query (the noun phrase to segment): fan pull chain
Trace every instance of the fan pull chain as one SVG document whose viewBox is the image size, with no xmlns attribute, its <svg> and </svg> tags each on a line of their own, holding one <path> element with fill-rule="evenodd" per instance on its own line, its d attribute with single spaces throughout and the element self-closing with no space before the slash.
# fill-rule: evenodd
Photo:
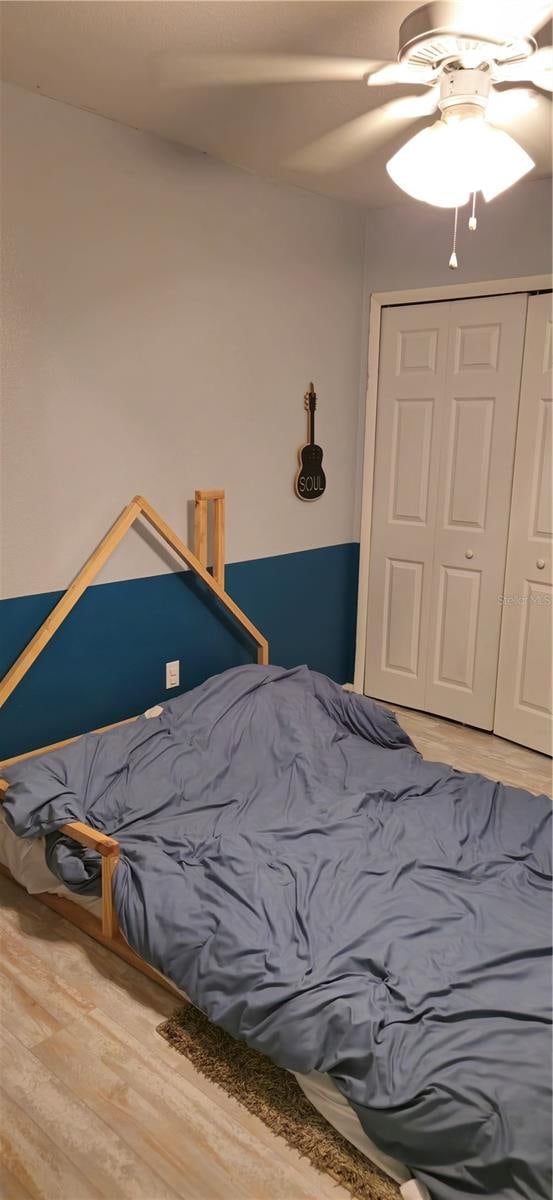
<svg viewBox="0 0 553 1200">
<path fill-rule="evenodd" d="M 476 190 L 473 193 L 472 214 L 469 220 L 468 227 L 469 225 L 469 230 L 474 231 L 477 227 L 477 219 L 475 215 L 476 197 Z"/>
<path fill-rule="evenodd" d="M 458 265 L 456 250 L 457 229 L 458 219 L 458 209 L 456 206 L 455 210 L 452 252 L 449 261 L 449 269 L 457 269 Z"/>
</svg>

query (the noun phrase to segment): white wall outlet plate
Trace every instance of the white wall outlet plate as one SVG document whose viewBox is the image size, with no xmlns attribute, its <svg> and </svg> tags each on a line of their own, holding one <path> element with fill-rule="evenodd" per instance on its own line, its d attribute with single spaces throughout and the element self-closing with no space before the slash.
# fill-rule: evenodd
<svg viewBox="0 0 553 1200">
<path fill-rule="evenodd" d="M 178 686 L 180 682 L 180 660 L 174 660 L 174 661 L 166 663 L 166 689 L 169 689 Z"/>
</svg>

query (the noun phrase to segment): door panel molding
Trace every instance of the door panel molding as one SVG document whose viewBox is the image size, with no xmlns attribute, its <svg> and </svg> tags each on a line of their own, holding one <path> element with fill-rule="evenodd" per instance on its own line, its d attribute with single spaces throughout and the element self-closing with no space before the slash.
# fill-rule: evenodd
<svg viewBox="0 0 553 1200">
<path fill-rule="evenodd" d="M 553 531 L 552 508 L 552 418 L 553 400 L 549 397 L 545 397 L 540 400 L 538 421 L 539 425 L 532 477 L 532 514 L 530 524 L 530 537 L 536 540 L 551 538 Z"/>
<path fill-rule="evenodd" d="M 439 634 L 436 640 L 433 683 L 472 691 L 475 671 L 475 657 L 481 585 L 481 571 L 441 565 L 440 571 L 440 590 L 438 606 L 438 622 Z"/>
<path fill-rule="evenodd" d="M 552 693 L 550 664 L 552 648 L 550 610 L 552 595 L 552 584 L 526 580 L 527 603 L 524 609 L 520 641 L 517 688 L 518 704 L 525 709 L 550 716 L 552 709 Z"/>
<path fill-rule="evenodd" d="M 485 530 L 489 488 L 489 460 L 494 419 L 495 397 L 480 398 L 454 397 L 449 448 L 449 484 L 446 506 L 445 527 L 469 530 L 473 528 Z M 482 463 L 478 489 L 464 487 L 460 469 L 469 452 L 474 454 L 475 443 Z M 471 433 L 464 418 L 470 410 L 481 417 L 481 428 Z M 472 519 L 467 515 L 474 504 Z M 458 482 L 459 486 L 457 497 L 456 492 Z M 456 501 L 458 505 L 456 515 Z"/>
<path fill-rule="evenodd" d="M 480 371 L 487 370 L 496 371 L 498 365 L 501 334 L 501 328 L 499 324 L 494 323 L 489 325 L 459 325 L 456 332 L 454 374 L 458 375 L 464 372 L 476 370 Z"/>
<path fill-rule="evenodd" d="M 394 406 L 392 441 L 392 462 L 390 478 L 389 521 L 396 523 L 415 522 L 426 525 L 428 513 L 428 477 L 434 414 L 434 398 L 424 399 L 396 399 Z M 407 470 L 414 458 L 420 468 L 419 479 L 411 482 Z M 421 426 L 418 430 L 414 418 L 418 416 Z"/>
<path fill-rule="evenodd" d="M 424 563 L 420 562 L 386 558 L 384 592 L 384 619 L 381 666 L 383 671 L 397 671 L 417 677 L 420 648 L 420 631 L 422 590 L 424 571 Z M 410 623 L 406 618 L 406 612 L 412 614 Z M 397 578 L 397 587 L 393 584 Z"/>
<path fill-rule="evenodd" d="M 432 373 L 436 372 L 437 354 L 438 328 L 414 330 L 401 332 L 398 339 L 396 376 L 421 370 Z"/>
</svg>

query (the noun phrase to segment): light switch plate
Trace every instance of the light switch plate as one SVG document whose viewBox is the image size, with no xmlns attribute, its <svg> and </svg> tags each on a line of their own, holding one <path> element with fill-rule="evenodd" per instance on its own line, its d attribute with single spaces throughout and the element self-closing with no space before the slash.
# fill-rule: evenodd
<svg viewBox="0 0 553 1200">
<path fill-rule="evenodd" d="M 175 660 L 166 663 L 166 689 L 169 689 L 178 686 L 180 682 L 180 660 Z"/>
</svg>

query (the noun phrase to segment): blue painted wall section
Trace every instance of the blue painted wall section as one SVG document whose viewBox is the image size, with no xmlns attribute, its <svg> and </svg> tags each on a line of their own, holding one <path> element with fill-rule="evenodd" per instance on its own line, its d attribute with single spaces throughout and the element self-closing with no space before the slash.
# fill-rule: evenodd
<svg viewBox="0 0 553 1200">
<path fill-rule="evenodd" d="M 249 639 L 241 636 L 223 610 L 207 593 L 205 586 L 187 571 L 90 587 L 0 712 L 0 759 L 128 717 L 193 687 L 213 674 L 256 658 Z M 303 662 L 343 683 L 353 678 L 358 562 L 358 544 L 352 543 L 233 564 L 226 569 L 226 586 L 231 596 L 270 640 L 270 662 L 289 667 Z M 0 601 L 0 678 L 1 678 L 63 593 L 47 593 Z M 181 660 L 181 689 L 165 690 L 165 661 Z"/>
</svg>

